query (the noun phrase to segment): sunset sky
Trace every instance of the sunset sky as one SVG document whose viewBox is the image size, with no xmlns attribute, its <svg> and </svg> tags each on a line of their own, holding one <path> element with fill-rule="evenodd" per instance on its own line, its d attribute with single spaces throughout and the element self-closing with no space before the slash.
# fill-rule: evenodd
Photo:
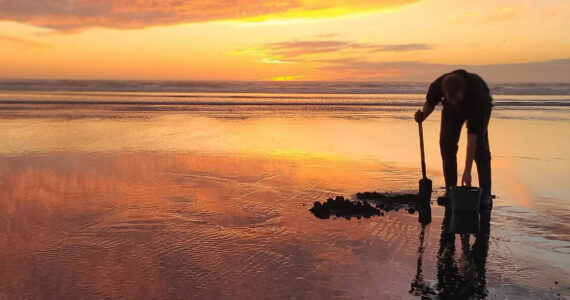
<svg viewBox="0 0 570 300">
<path fill-rule="evenodd" d="M 309 0 L 219 0 L 215 1 L 149 0 L 0 0 L 0 78 L 69 79 L 154 79 L 177 80 L 321 80 L 428 81 L 438 74 L 456 68 L 464 68 L 479 73 L 490 81 L 507 82 L 570 82 L 570 0 L 451 1 L 445 0 L 406 1 L 340 0 L 321 1 Z"/>
</svg>

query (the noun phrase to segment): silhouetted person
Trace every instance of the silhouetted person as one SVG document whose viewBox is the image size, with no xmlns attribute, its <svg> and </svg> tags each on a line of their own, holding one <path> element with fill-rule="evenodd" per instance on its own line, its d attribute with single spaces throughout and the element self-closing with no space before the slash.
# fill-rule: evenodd
<svg viewBox="0 0 570 300">
<path fill-rule="evenodd" d="M 463 123 L 467 121 L 468 136 L 467 153 L 464 171 L 461 181 L 462 185 L 471 186 L 471 174 L 473 159 L 476 162 L 480 187 L 482 188 L 481 207 L 492 207 L 491 192 L 491 166 L 490 161 L 491 157 L 488 138 L 488 125 L 492 108 L 492 99 L 489 88 L 482 78 L 475 74 L 469 73 L 464 70 L 456 70 L 439 77 L 430 85 L 423 108 L 415 113 L 415 121 L 422 122 L 429 116 L 440 101 L 443 105 L 440 134 L 440 147 L 443 163 L 443 168 L 446 187 L 457 186 L 457 157 L 458 143 Z"/>
</svg>

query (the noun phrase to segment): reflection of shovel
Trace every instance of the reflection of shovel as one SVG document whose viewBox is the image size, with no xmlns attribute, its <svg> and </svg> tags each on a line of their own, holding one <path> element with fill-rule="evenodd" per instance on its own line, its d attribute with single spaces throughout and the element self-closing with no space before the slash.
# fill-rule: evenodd
<svg viewBox="0 0 570 300">
<path fill-rule="evenodd" d="M 416 275 L 414 279 L 411 284 L 411 288 L 409 293 L 415 296 L 422 296 L 422 299 L 431 295 L 436 295 L 435 291 L 429 284 L 425 282 L 422 272 L 423 256 L 425 249 L 424 243 L 425 233 L 426 224 L 422 224 L 422 227 L 420 235 L 420 245 L 418 249 L 418 255 L 417 264 Z"/>
<path fill-rule="evenodd" d="M 426 226 L 431 223 L 431 208 L 430 204 L 432 189 L 432 181 L 426 177 L 425 155 L 424 153 L 423 130 L 422 123 L 418 121 L 419 127 L 422 172 L 422 178 L 419 182 L 418 206 L 419 208 L 419 221 L 422 225 L 420 236 L 420 245 L 418 249 L 418 255 L 416 276 L 412 282 L 410 293 L 415 296 L 427 296 L 436 294 L 434 290 L 425 282 L 422 273 L 423 254 L 425 249 L 424 242 Z"/>
<path fill-rule="evenodd" d="M 423 178 L 419 182 L 419 201 L 420 207 L 427 205 L 429 206 L 432 190 L 432 181 L 426 177 L 426 173 L 425 156 L 424 151 L 423 130 L 422 123 L 418 121 L 419 127 L 420 144 L 421 152 L 421 158 L 422 172 Z"/>
</svg>

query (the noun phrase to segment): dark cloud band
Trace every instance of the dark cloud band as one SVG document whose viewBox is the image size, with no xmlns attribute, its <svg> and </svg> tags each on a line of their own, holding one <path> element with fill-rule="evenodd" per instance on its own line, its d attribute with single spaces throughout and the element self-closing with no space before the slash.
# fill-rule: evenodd
<svg viewBox="0 0 570 300">
<path fill-rule="evenodd" d="M 274 14 L 285 14 L 289 12 L 311 12 L 335 8 L 346 8 L 347 13 L 365 11 L 399 6 L 418 1 L 416 0 L 361 0 L 343 1 L 335 0 L 318 2 L 306 0 L 219 0 L 213 1 L 191 0 L 40 0 L 0 0 L 0 19 L 25 23 L 43 27 L 61 30 L 70 30 L 91 27 L 103 27 L 124 29 L 221 20 L 251 18 Z"/>
<path fill-rule="evenodd" d="M 429 44 L 418 43 L 404 44 L 392 44 L 382 45 L 374 43 L 367 43 L 336 40 L 310 40 L 308 41 L 291 41 L 266 44 L 262 47 L 268 50 L 269 54 L 275 55 L 279 55 L 285 58 L 296 58 L 303 55 L 328 53 L 342 51 L 357 51 L 370 53 L 390 51 L 393 52 L 403 52 L 432 49 L 436 46 Z"/>
</svg>

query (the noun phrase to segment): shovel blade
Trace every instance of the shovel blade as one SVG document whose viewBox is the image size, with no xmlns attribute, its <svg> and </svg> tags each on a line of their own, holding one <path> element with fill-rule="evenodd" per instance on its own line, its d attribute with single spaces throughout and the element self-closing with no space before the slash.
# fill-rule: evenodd
<svg viewBox="0 0 570 300">
<path fill-rule="evenodd" d="M 424 203 L 429 203 L 431 199 L 432 189 L 432 182 L 429 178 L 424 178 L 419 181 L 419 187 L 420 185 L 419 192 L 419 202 L 420 204 Z"/>
</svg>

